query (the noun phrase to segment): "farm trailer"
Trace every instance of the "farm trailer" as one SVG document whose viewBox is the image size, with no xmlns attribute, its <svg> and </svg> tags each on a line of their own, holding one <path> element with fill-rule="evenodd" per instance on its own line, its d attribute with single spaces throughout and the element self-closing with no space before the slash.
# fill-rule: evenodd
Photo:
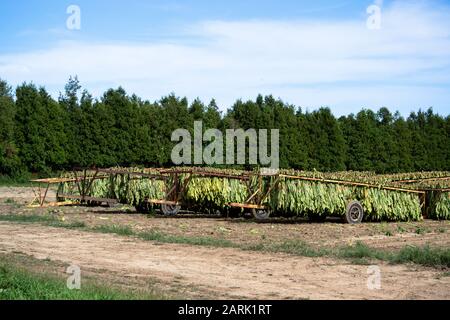
<svg viewBox="0 0 450 320">
<path fill-rule="evenodd" d="M 135 205 L 138 212 L 147 212 L 150 206 L 159 205 L 162 213 L 169 216 L 178 214 L 182 207 L 192 210 L 192 203 L 185 201 L 183 197 L 193 178 L 212 178 L 237 180 L 246 185 L 248 197 L 243 202 L 230 202 L 225 205 L 229 208 L 238 208 L 244 211 L 250 211 L 256 219 L 268 219 L 273 210 L 266 200 L 278 187 L 282 180 L 295 180 L 350 187 L 374 188 L 375 189 L 413 194 L 419 198 L 423 216 L 427 216 L 429 209 L 427 200 L 432 192 L 448 192 L 450 189 L 427 189 L 419 190 L 396 186 L 383 186 L 367 183 L 309 177 L 285 174 L 266 174 L 259 172 L 252 172 L 244 171 L 239 174 L 230 174 L 197 168 L 187 169 L 155 169 L 152 174 L 142 172 L 119 169 L 75 169 L 71 178 L 54 178 L 31 180 L 38 184 L 35 192 L 36 196 L 31 205 L 37 207 L 67 205 L 78 203 L 90 205 L 115 204 L 121 202 L 116 197 L 106 198 L 95 197 L 91 195 L 92 187 L 95 180 L 111 179 L 119 175 L 124 175 L 131 179 L 148 179 L 161 181 L 165 188 L 164 196 L 157 198 L 145 199 L 140 203 Z M 364 208 L 360 201 L 349 199 L 344 217 L 347 222 L 352 224 L 361 222 L 364 216 Z M 64 184 L 72 186 L 67 190 L 58 190 L 56 202 L 47 203 L 46 199 L 49 187 L 56 184 Z M 420 180 L 395 181 L 399 185 L 417 182 Z M 432 179 L 448 180 L 450 177 L 428 178 Z"/>
</svg>

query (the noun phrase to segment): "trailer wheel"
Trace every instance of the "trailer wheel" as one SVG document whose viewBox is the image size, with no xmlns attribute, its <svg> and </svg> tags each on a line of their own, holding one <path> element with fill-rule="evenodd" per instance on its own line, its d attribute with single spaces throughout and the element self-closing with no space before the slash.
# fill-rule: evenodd
<svg viewBox="0 0 450 320">
<path fill-rule="evenodd" d="M 146 214 L 150 212 L 150 207 L 149 203 L 145 202 L 144 202 L 135 206 L 136 212 L 139 213 Z"/>
<path fill-rule="evenodd" d="M 348 224 L 358 224 L 362 222 L 364 214 L 364 210 L 363 207 L 360 202 L 356 201 L 353 201 L 348 204 L 346 213 L 345 218 Z"/>
<path fill-rule="evenodd" d="M 99 207 L 101 204 L 101 202 L 92 200 L 88 200 L 87 203 L 88 206 L 91 207 Z"/>
<path fill-rule="evenodd" d="M 260 209 L 252 209 L 252 213 L 255 219 L 260 220 L 265 220 L 269 218 L 270 214 L 270 210 Z"/>
<path fill-rule="evenodd" d="M 222 217 L 226 216 L 226 214 L 221 210 L 217 209 L 213 209 L 210 211 L 210 215 L 211 214 L 215 216 Z"/>
<path fill-rule="evenodd" d="M 161 205 L 161 210 L 165 216 L 174 216 L 178 214 L 181 208 L 180 206 L 176 205 L 170 205 L 165 204 Z"/>
</svg>

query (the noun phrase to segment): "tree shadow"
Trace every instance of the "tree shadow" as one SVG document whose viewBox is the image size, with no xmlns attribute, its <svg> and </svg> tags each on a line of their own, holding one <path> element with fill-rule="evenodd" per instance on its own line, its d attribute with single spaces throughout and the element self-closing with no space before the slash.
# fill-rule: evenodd
<svg viewBox="0 0 450 320">
<path fill-rule="evenodd" d="M 190 219 L 194 220 L 201 219 L 210 219 L 220 221 L 224 221 L 237 224 L 262 224 L 295 225 L 295 224 L 302 225 L 315 225 L 328 223 L 337 224 L 344 224 L 343 220 L 338 217 L 328 217 L 323 221 L 315 221 L 302 217 L 281 217 L 277 216 L 262 220 L 255 219 L 251 214 L 247 214 L 244 216 L 227 216 L 226 213 L 218 214 L 199 213 L 197 212 L 183 210 L 178 214 L 174 216 L 164 216 L 160 210 L 155 210 L 154 212 L 144 213 L 131 210 L 130 211 L 124 210 L 92 210 L 91 213 L 98 214 L 105 214 L 128 215 L 138 216 L 141 215 L 147 216 L 149 215 L 156 219 Z"/>
</svg>

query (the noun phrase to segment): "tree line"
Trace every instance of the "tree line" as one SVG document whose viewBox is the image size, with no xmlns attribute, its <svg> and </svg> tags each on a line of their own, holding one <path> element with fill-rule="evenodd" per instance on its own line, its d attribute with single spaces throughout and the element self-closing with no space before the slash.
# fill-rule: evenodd
<svg viewBox="0 0 450 320">
<path fill-rule="evenodd" d="M 353 170 L 383 173 L 417 171 L 450 170 L 450 116 L 444 116 L 434 113 L 432 109 L 412 113 L 406 118 L 383 107 L 377 112 L 365 109 L 357 113 L 336 118 L 328 107 L 309 112 L 270 96 L 258 96 L 255 101 L 237 100 L 231 108 L 222 114 L 214 100 L 206 104 L 197 99 L 190 103 L 172 93 L 156 102 L 145 101 L 135 95 L 128 95 L 123 88 L 107 90 L 100 99 L 94 99 L 86 90 L 82 90 L 77 77 L 69 79 L 64 91 L 57 100 L 53 99 L 45 89 L 26 82 L 14 90 L 4 81 L 0 79 L 0 175 L 18 176 L 26 172 L 46 174 L 51 172 L 75 167 L 150 166 L 171 166 L 171 152 L 175 142 L 170 141 L 172 132 L 179 128 L 192 129 L 194 121 L 203 120 L 203 128 L 234 129 L 280 129 L 280 167 L 308 170 L 329 171 Z"/>
</svg>

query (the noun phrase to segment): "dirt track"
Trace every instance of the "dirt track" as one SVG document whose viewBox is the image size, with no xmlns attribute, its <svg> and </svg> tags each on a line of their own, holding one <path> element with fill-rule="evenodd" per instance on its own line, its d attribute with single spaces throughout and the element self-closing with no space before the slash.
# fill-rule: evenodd
<svg viewBox="0 0 450 320">
<path fill-rule="evenodd" d="M 29 187 L 6 187 L 2 186 L 4 187 L 0 187 L 0 199 L 14 199 L 14 200 L 22 203 L 31 202 L 35 195 L 33 188 Z M 47 195 L 48 199 L 54 200 L 56 196 L 56 192 L 53 190 L 49 189 Z"/>
<path fill-rule="evenodd" d="M 450 221 L 441 221 L 427 220 L 416 222 L 366 223 L 358 225 L 350 225 L 342 223 L 338 220 L 328 219 L 326 223 L 311 223 L 304 219 L 283 219 L 273 218 L 267 223 L 258 223 L 252 220 L 240 219 L 230 219 L 208 215 L 196 215 L 183 214 L 173 218 L 135 214 L 134 207 L 118 205 L 112 208 L 90 207 L 75 206 L 71 207 L 47 208 L 27 208 L 26 204 L 30 203 L 34 196 L 32 188 L 24 187 L 0 187 L 0 214 L 34 214 L 47 216 L 51 215 L 65 218 L 67 222 L 82 222 L 91 228 L 115 225 L 130 227 L 134 232 L 156 231 L 168 235 L 188 237 L 206 237 L 230 241 L 236 244 L 243 243 L 257 245 L 264 242 L 302 241 L 316 248 L 321 247 L 326 248 L 350 245 L 360 241 L 371 247 L 393 250 L 400 249 L 406 245 L 450 247 Z M 48 195 L 48 201 L 55 201 L 55 190 L 49 190 Z"/>
<path fill-rule="evenodd" d="M 450 299 L 450 277 L 439 277 L 440 271 L 403 265 L 394 265 L 380 264 L 382 280 L 382 290 L 368 290 L 367 285 L 367 266 L 355 265 L 330 259 L 297 257 L 283 254 L 272 254 L 244 251 L 236 249 L 199 247 L 171 244 L 160 244 L 106 234 L 93 233 L 34 225 L 0 222 L 0 252 L 19 252 L 33 256 L 39 259 L 49 259 L 70 264 L 74 263 L 83 268 L 117 272 L 125 276 L 150 276 L 167 283 L 175 281 L 186 287 L 193 286 L 204 289 L 212 294 L 210 298 L 227 298 L 231 297 L 289 299 Z"/>
</svg>

